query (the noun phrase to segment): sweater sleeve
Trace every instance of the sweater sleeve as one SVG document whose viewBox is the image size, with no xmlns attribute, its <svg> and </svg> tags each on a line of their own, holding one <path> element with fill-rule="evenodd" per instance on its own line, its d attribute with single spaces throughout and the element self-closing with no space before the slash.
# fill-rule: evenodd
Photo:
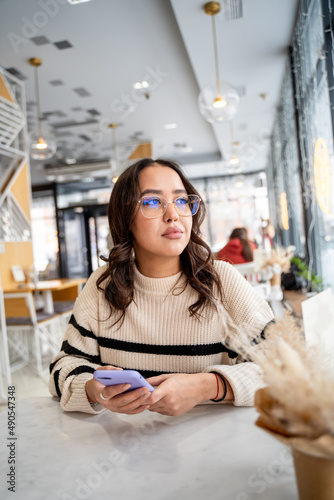
<svg viewBox="0 0 334 500">
<path fill-rule="evenodd" d="M 267 324 L 274 320 L 273 312 L 268 304 L 233 266 L 227 263 L 222 262 L 217 263 L 218 271 L 221 277 L 223 286 L 223 293 L 225 302 L 224 311 L 228 313 L 226 324 L 228 342 L 237 353 L 241 344 L 247 342 L 251 343 L 255 338 L 259 339 Z M 219 365 L 214 365 L 207 367 L 206 372 L 216 371 L 229 381 L 234 393 L 234 399 L 233 404 L 236 406 L 253 406 L 254 400 L 255 392 L 264 386 L 262 371 L 258 365 L 252 362 L 247 362 L 240 353 L 235 358 L 229 359 L 229 364 Z"/>
<path fill-rule="evenodd" d="M 73 312 L 66 330 L 60 353 L 54 359 L 50 365 L 50 371 L 49 390 L 52 395 L 60 398 L 60 404 L 63 410 L 68 411 L 77 411 L 94 414 L 99 413 L 104 410 L 103 406 L 99 404 L 93 406 L 88 400 L 85 389 L 86 382 L 91 379 L 95 370 L 101 366 L 101 362 L 96 333 L 96 329 L 98 309 L 98 291 L 96 287 L 96 273 L 93 273 L 83 290 L 76 301 Z"/>
</svg>

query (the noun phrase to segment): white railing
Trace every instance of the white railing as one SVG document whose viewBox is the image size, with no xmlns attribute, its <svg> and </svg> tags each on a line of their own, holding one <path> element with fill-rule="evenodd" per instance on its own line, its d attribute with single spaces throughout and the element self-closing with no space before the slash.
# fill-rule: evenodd
<svg viewBox="0 0 334 500">
<path fill-rule="evenodd" d="M 17 103 L 13 103 L 4 99 L 4 98 L 0 96 L 0 144 L 4 146 L 10 146 L 19 133 L 25 125 L 25 119 L 23 114 L 20 108 Z"/>
<path fill-rule="evenodd" d="M 0 95 L 0 174 L 0 241 L 11 242 L 27 241 L 31 240 L 31 223 L 11 190 L 17 179 L 20 173 L 25 166 L 29 167 L 29 163 L 28 154 L 26 150 L 27 138 L 25 112 L 25 99 L 24 84 L 19 80 L 0 68 L 0 74 L 7 88 L 10 97 L 7 99 Z"/>
</svg>

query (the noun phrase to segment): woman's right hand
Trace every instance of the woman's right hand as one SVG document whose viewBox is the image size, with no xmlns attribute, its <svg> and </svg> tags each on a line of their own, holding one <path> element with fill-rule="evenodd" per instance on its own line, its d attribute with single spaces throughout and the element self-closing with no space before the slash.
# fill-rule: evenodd
<svg viewBox="0 0 334 500">
<path fill-rule="evenodd" d="M 132 414 L 140 413 L 149 408 L 149 405 L 145 405 L 146 399 L 150 396 L 150 392 L 148 388 L 141 388 L 125 393 L 123 392 L 130 388 L 131 384 L 121 384 L 107 387 L 93 377 L 93 378 L 86 382 L 85 388 L 88 400 L 92 403 L 100 403 L 107 409 L 113 412 Z M 119 370 L 121 369 L 110 365 L 98 368 L 98 370 Z M 103 397 L 107 399 L 105 400 L 101 398 L 101 393 Z"/>
</svg>

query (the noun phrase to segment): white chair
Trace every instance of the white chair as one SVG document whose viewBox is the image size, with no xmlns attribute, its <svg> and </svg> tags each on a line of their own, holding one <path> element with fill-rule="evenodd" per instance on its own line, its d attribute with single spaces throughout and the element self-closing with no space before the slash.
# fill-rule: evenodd
<svg viewBox="0 0 334 500">
<path fill-rule="evenodd" d="M 12 372 L 30 363 L 32 353 L 36 361 L 36 366 L 38 375 L 42 376 L 46 374 L 48 370 L 48 366 L 54 356 L 59 353 L 62 338 L 62 334 L 58 314 L 51 315 L 42 312 L 36 313 L 32 292 L 4 293 L 5 307 L 18 313 L 14 315 L 7 315 L 6 318 L 9 351 L 12 356 L 12 360 L 10 360 L 10 368 Z M 33 334 L 33 344 L 31 341 L 31 334 Z"/>
<path fill-rule="evenodd" d="M 61 328 L 61 329 L 64 334 L 68 324 L 68 323 L 72 315 L 72 312 L 74 307 L 75 301 L 54 301 L 53 304 L 55 313 L 58 314 Z"/>
<path fill-rule="evenodd" d="M 1 400 L 7 401 L 7 391 L 5 391 L 3 384 L 3 375 L 6 377 L 7 387 L 11 385 L 11 376 L 9 358 L 8 345 L 7 334 L 5 313 L 4 302 L 3 291 L 1 287 L 1 281 L 0 283 L 0 340 L 1 344 L 0 355 L 0 396 Z"/>
<path fill-rule="evenodd" d="M 260 283 L 258 281 L 258 274 L 255 270 L 254 262 L 246 262 L 248 263 L 238 264 L 234 265 L 235 269 L 242 274 L 253 287 L 262 298 L 268 299 L 270 292 L 270 282 Z"/>
<path fill-rule="evenodd" d="M 254 262 L 252 261 L 253 262 L 249 262 L 241 264 L 235 264 L 234 267 L 253 285 L 257 284 L 257 273 L 255 273 L 254 266 Z"/>
</svg>

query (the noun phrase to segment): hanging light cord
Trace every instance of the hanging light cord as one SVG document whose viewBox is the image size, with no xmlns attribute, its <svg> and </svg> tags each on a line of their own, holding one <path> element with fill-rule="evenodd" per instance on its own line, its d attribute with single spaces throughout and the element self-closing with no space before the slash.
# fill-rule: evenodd
<svg viewBox="0 0 334 500">
<path fill-rule="evenodd" d="M 40 109 L 39 92 L 38 73 L 38 67 L 36 66 L 34 66 L 35 76 L 35 92 L 36 96 L 37 114 L 38 122 L 39 138 L 42 138 L 42 134 L 41 115 Z"/>
<path fill-rule="evenodd" d="M 119 174 L 119 162 L 117 145 L 116 138 L 116 130 L 117 126 L 115 123 L 115 125 L 111 127 L 112 133 L 112 147 L 114 155 L 114 158 L 116 166 L 116 175 Z"/>
<path fill-rule="evenodd" d="M 232 147 L 233 149 L 234 140 L 233 125 L 233 123 L 231 119 L 230 122 L 230 133 L 231 137 Z"/>
<path fill-rule="evenodd" d="M 217 43 L 216 34 L 215 15 L 212 15 L 212 23 L 213 39 L 214 49 L 215 67 L 216 71 L 217 89 L 218 94 L 220 97 L 220 80 L 219 73 L 218 56 Z"/>
</svg>

